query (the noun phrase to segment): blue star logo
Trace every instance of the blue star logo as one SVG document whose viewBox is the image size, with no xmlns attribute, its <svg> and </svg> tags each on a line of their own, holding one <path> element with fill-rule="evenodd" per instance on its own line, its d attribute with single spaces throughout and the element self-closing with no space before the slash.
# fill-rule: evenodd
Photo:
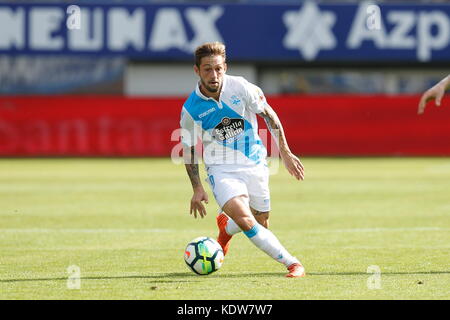
<svg viewBox="0 0 450 320">
<path fill-rule="evenodd" d="M 242 101 L 235 95 L 234 94 L 231 98 L 231 103 L 234 105 L 236 105 L 240 103 Z"/>
<path fill-rule="evenodd" d="M 283 15 L 283 20 L 288 31 L 283 40 L 284 46 L 289 49 L 298 49 L 305 59 L 309 61 L 314 60 L 318 53 L 323 49 L 327 50 L 335 48 L 337 44 L 336 39 L 332 31 L 332 29 L 336 21 L 336 14 L 330 11 L 321 11 L 317 4 L 311 1 L 307 1 L 299 11 L 288 11 Z"/>
</svg>

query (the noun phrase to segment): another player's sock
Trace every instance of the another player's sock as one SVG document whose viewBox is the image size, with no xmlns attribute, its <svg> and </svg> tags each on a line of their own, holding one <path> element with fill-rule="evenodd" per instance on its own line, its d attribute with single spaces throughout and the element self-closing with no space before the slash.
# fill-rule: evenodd
<svg viewBox="0 0 450 320">
<path fill-rule="evenodd" d="M 259 224 L 255 224 L 250 230 L 244 232 L 247 237 L 260 249 L 266 253 L 272 258 L 288 267 L 296 263 L 300 263 L 297 259 L 288 253 L 288 252 L 281 244 L 274 234 L 269 230 Z"/>
</svg>

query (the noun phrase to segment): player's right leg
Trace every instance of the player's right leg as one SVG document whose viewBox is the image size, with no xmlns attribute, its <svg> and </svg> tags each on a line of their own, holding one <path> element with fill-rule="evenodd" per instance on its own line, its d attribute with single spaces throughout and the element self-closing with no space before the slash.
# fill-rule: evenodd
<svg viewBox="0 0 450 320">
<path fill-rule="evenodd" d="M 245 182 L 240 178 L 239 174 L 232 172 L 224 172 L 218 168 L 208 168 L 208 181 L 210 185 L 217 203 L 221 209 L 228 200 L 238 196 L 245 196 L 248 192 Z M 224 255 L 227 254 L 231 238 L 235 234 L 242 231 L 239 226 L 222 211 L 216 218 L 219 234 L 217 240 L 223 250 Z"/>
<path fill-rule="evenodd" d="M 234 221 L 227 216 L 224 212 L 221 212 L 216 218 L 217 225 L 219 230 L 219 234 L 217 238 L 218 243 L 221 245 L 224 255 L 226 255 L 228 251 L 231 239 L 233 235 L 241 231 L 241 230 Z"/>
<path fill-rule="evenodd" d="M 247 196 L 238 196 L 227 201 L 223 207 L 223 209 L 228 216 L 236 223 L 249 239 L 253 243 L 259 248 L 275 260 L 285 265 L 289 269 L 288 277 L 301 277 L 305 275 L 304 269 L 300 262 L 285 249 L 273 233 L 264 227 L 258 224 L 250 209 Z"/>
</svg>

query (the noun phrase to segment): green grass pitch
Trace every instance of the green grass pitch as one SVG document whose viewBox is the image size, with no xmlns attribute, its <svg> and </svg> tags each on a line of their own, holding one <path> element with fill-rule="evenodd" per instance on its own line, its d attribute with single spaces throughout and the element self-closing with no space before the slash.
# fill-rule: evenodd
<svg viewBox="0 0 450 320">
<path fill-rule="evenodd" d="M 0 299 L 298 299 L 450 299 L 450 158 L 307 158 L 302 159 L 306 169 L 306 180 L 298 183 L 283 167 L 271 179 L 272 207 L 270 228 L 289 251 L 303 261 L 308 275 L 300 279 L 285 279 L 285 268 L 261 252 L 241 233 L 234 237 L 222 268 L 210 276 L 197 276 L 188 269 L 183 260 L 184 245 L 197 236 L 217 237 L 217 229 L 215 224 L 216 204 L 206 183 L 210 199 L 207 217 L 195 220 L 188 212 L 191 190 L 184 166 L 174 164 L 168 159 L 0 159 Z M 80 281 L 68 270 L 70 265 L 80 269 Z"/>
</svg>

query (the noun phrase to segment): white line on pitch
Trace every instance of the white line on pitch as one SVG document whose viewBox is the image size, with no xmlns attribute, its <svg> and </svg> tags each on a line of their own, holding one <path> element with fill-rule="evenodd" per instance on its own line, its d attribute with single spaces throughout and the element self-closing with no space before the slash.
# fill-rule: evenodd
<svg viewBox="0 0 450 320">
<path fill-rule="evenodd" d="M 443 231 L 450 230 L 450 228 L 430 227 L 401 227 L 399 228 L 360 228 L 338 229 L 332 229 L 328 230 L 324 229 L 318 230 L 307 230 L 306 233 L 355 233 L 378 232 L 391 232 L 414 231 Z"/>
<path fill-rule="evenodd" d="M 193 230 L 180 229 L 182 230 L 174 229 L 155 228 L 147 229 L 132 228 L 128 229 L 120 228 L 49 228 L 0 228 L 0 233 L 79 233 L 157 233 L 180 232 L 208 232 L 208 230 L 192 229 Z M 414 231 L 445 231 L 450 230 L 450 228 L 430 227 L 404 227 L 400 228 L 361 228 L 339 229 L 322 229 L 300 230 L 294 231 L 297 233 L 310 233 L 314 234 L 329 233 L 354 233 L 377 232 L 391 232 Z"/>
</svg>

